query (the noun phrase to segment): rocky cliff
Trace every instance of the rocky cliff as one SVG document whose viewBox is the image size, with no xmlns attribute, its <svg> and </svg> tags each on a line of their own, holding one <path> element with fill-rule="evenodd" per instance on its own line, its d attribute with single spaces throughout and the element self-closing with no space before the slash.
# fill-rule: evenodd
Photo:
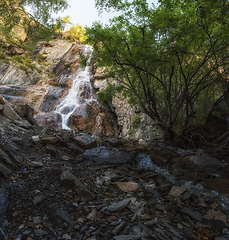
<svg viewBox="0 0 229 240">
<path fill-rule="evenodd" d="M 34 108 L 34 113 L 38 124 L 45 125 L 59 129 L 61 128 L 61 116 L 54 111 L 68 93 L 74 80 L 80 70 L 80 56 L 83 46 L 79 43 L 57 39 L 49 42 L 41 42 L 36 45 L 34 52 L 32 65 L 33 63 L 37 68 L 24 70 L 20 64 L 13 62 L 9 64 L 0 61 L 0 92 L 8 101 L 16 106 L 20 104 L 25 103 Z M 85 103 L 73 114 L 69 121 L 69 127 L 73 129 L 84 130 L 91 132 L 104 133 L 107 135 L 118 135 L 125 138 L 131 138 L 143 141 L 151 140 L 160 134 L 151 119 L 147 116 L 137 107 L 133 107 L 129 105 L 127 100 L 120 96 L 116 95 L 112 99 L 107 110 L 95 101 L 91 104 Z M 97 69 L 92 65 L 90 69 L 91 78 L 91 82 L 95 90 L 99 91 L 106 87 L 107 76 L 104 76 L 101 69 Z M 25 51 L 21 48 L 12 44 L 5 44 L 4 48 L 4 55 L 13 57 L 25 55 Z M 85 91 L 81 94 L 85 95 Z"/>
<path fill-rule="evenodd" d="M 0 62 L 0 94 L 11 103 L 16 106 L 20 104 L 27 104 L 34 109 L 34 115 L 38 124 L 47 126 L 58 129 L 62 129 L 62 124 L 61 113 L 54 112 L 57 106 L 62 102 L 64 97 L 68 94 L 74 80 L 80 70 L 80 54 L 83 50 L 83 46 L 79 43 L 66 41 L 57 39 L 49 42 L 42 42 L 38 43 L 34 51 L 33 59 L 32 63 L 36 68 L 25 71 L 19 61 L 8 64 L 4 61 Z M 84 102 L 84 107 L 81 107 L 82 111 L 74 112 L 74 117 L 72 116 L 69 125 L 72 129 L 83 130 L 90 132 L 103 133 L 107 135 L 114 135 L 117 131 L 117 126 L 104 111 L 104 108 L 98 104 L 95 98 L 93 103 L 87 102 L 90 100 L 86 98 L 88 89 L 82 85 L 79 90 L 83 96 L 88 101 Z M 15 45 L 6 43 L 4 47 L 4 53 L 7 57 L 3 60 L 20 59 L 25 59 L 23 49 Z"/>
</svg>

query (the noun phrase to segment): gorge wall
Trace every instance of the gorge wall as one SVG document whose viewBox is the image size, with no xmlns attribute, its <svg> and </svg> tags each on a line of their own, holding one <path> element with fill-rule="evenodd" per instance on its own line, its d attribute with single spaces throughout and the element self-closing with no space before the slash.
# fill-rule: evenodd
<svg viewBox="0 0 229 240">
<path fill-rule="evenodd" d="M 36 120 L 39 125 L 47 126 L 58 129 L 62 129 L 62 119 L 61 112 L 55 111 L 58 105 L 62 103 L 64 98 L 68 95 L 74 81 L 81 70 L 80 65 L 80 54 L 83 50 L 83 46 L 79 43 L 66 41 L 64 40 L 56 39 L 49 42 L 41 42 L 36 45 L 33 58 L 36 68 L 26 72 L 16 63 L 11 62 L 9 65 L 0 60 L 0 94 L 12 104 L 16 106 L 24 104 L 27 104 L 34 109 L 34 115 Z M 115 95 L 106 109 L 99 104 L 96 99 L 95 90 L 99 91 L 105 88 L 107 80 L 103 74 L 91 64 L 89 68 L 89 81 L 93 86 L 92 90 L 93 97 L 88 97 L 88 87 L 83 84 L 78 87 L 80 94 L 80 107 L 74 110 L 69 119 L 67 127 L 77 130 L 84 130 L 89 132 L 100 133 L 107 135 L 118 135 L 125 138 L 129 138 L 145 140 L 151 140 L 160 133 L 149 118 L 137 107 L 131 107 L 126 99 L 120 96 Z M 17 46 L 6 44 L 5 49 L 5 56 L 24 55 L 23 49 Z M 39 62 L 35 59 L 41 56 L 43 60 Z M 65 108 L 62 112 L 70 110 Z"/>
</svg>

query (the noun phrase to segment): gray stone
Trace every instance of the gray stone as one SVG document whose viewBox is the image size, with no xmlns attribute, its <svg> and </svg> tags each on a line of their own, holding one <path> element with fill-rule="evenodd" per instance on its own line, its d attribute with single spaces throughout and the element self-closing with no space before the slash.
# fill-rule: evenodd
<svg viewBox="0 0 229 240">
<path fill-rule="evenodd" d="M 57 209 L 56 212 L 56 216 L 62 220 L 67 221 L 65 222 L 71 223 L 72 222 L 70 214 L 66 211 L 62 209 Z"/>
<path fill-rule="evenodd" d="M 196 211 L 194 211 L 188 208 L 183 208 L 182 210 L 181 208 L 181 213 L 186 214 L 192 218 L 193 219 L 200 222 L 203 222 L 203 217 L 201 213 Z"/>
<path fill-rule="evenodd" d="M 31 123 L 35 124 L 33 123 L 35 123 L 35 119 L 33 117 L 34 113 L 34 109 L 30 106 L 27 104 L 20 104 L 16 106 L 15 109 L 17 113 L 18 113 L 20 117 L 25 119 Z"/>
<path fill-rule="evenodd" d="M 74 141 L 81 146 L 87 149 L 93 148 L 97 146 L 97 143 L 90 135 L 85 133 L 86 134 L 76 135 L 74 137 Z"/>
<path fill-rule="evenodd" d="M 29 167 L 36 168 L 41 167 L 44 165 L 42 164 L 44 163 L 40 162 L 30 161 L 32 162 L 28 162 L 27 164 Z"/>
<path fill-rule="evenodd" d="M 70 240 L 71 238 L 71 236 L 67 234 L 63 234 L 62 237 L 63 239 Z"/>
<path fill-rule="evenodd" d="M 56 147 L 52 145 L 48 144 L 47 144 L 45 148 L 44 152 L 50 154 L 54 156 L 56 156 Z"/>
<path fill-rule="evenodd" d="M 184 193 L 186 189 L 181 187 L 173 186 L 169 193 L 169 195 L 173 196 L 174 197 L 178 197 L 183 193 Z"/>
<path fill-rule="evenodd" d="M 40 237 L 42 237 L 49 234 L 47 231 L 40 229 L 39 229 L 35 231 L 35 236 Z"/>
<path fill-rule="evenodd" d="M 17 114 L 9 104 L 5 104 L 4 107 L 3 114 L 8 118 L 13 121 L 17 120 L 21 120 L 20 116 Z"/>
<path fill-rule="evenodd" d="M 194 163 L 198 166 L 202 168 L 208 170 L 206 169 L 210 169 L 214 170 L 218 169 L 222 167 L 222 163 L 218 160 L 215 158 L 210 157 L 202 155 L 198 155 L 196 156 L 190 156 L 186 158 L 190 160 L 190 161 Z"/>
<path fill-rule="evenodd" d="M 80 197 L 87 199 L 93 199 L 94 197 L 94 196 L 87 187 L 82 184 L 71 172 L 67 171 L 63 171 L 61 174 L 60 178 L 61 180 L 61 184 L 65 187 L 69 188 L 73 188 L 77 193 Z"/>
<path fill-rule="evenodd" d="M 225 226 L 226 226 L 227 222 L 227 218 L 225 214 L 219 211 L 209 210 L 205 216 L 204 217 L 204 221 L 206 224 L 210 224 L 214 227 L 221 231 L 222 231 Z"/>
<path fill-rule="evenodd" d="M 40 140 L 40 138 L 38 134 L 37 136 L 33 136 L 31 137 L 33 142 L 39 142 Z"/>
<path fill-rule="evenodd" d="M 134 159 L 134 154 L 129 153 L 121 151 L 120 151 L 117 149 L 111 149 L 113 150 L 108 149 L 105 147 L 99 147 L 92 149 L 88 149 L 84 152 L 83 157 L 85 160 L 95 162 L 102 164 L 112 164 L 123 163 L 127 163 Z"/>
<path fill-rule="evenodd" d="M 0 148 L 0 160 L 2 160 L 6 163 L 12 165 L 13 164 L 9 156 Z"/>
<path fill-rule="evenodd" d="M 117 240 L 139 240 L 139 236 L 135 235 L 121 235 L 119 236 L 115 236 L 114 239 Z"/>
<path fill-rule="evenodd" d="M 138 214 L 136 215 L 143 214 L 144 212 L 144 207 L 146 204 L 146 202 L 142 201 L 140 202 L 136 201 L 136 198 L 131 198 L 131 200 L 128 206 L 128 209 L 132 211 L 133 213 Z"/>
<path fill-rule="evenodd" d="M 125 199 L 119 202 L 115 203 L 114 203 L 107 208 L 107 211 L 114 212 L 122 210 L 127 207 L 131 200 L 132 199 Z"/>
<path fill-rule="evenodd" d="M 60 141 L 58 137 L 52 136 L 54 137 L 50 136 L 49 137 L 45 137 L 40 139 L 40 142 L 43 144 L 58 144 Z"/>
<path fill-rule="evenodd" d="M 0 162 L 0 172 L 6 175 L 12 173 L 12 171 L 8 168 L 2 164 Z"/>
<path fill-rule="evenodd" d="M 34 71 L 29 77 L 25 72 L 25 71 L 19 69 L 11 65 L 3 63 L 0 63 L 0 84 L 4 84 L 21 85 L 34 84 L 37 80 L 37 71 Z"/>
<path fill-rule="evenodd" d="M 38 205 L 39 204 L 43 201 L 44 197 L 45 196 L 41 195 L 36 197 L 35 197 L 33 201 L 34 205 Z"/>
<path fill-rule="evenodd" d="M 120 230 L 121 232 L 122 230 L 127 224 L 127 222 L 123 221 L 125 222 L 120 223 L 115 229 L 113 229 L 112 233 L 115 235 L 119 234 Z"/>
</svg>

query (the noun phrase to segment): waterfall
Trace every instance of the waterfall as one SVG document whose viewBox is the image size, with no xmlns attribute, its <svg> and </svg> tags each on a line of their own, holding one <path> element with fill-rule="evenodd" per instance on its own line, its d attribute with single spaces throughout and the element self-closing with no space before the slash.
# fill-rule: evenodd
<svg viewBox="0 0 229 240">
<path fill-rule="evenodd" d="M 59 113 L 61 115 L 62 119 L 62 129 L 65 129 L 70 130 L 70 128 L 66 125 L 68 124 L 68 120 L 71 115 L 75 110 L 78 107 L 86 102 L 94 100 L 95 101 L 96 101 L 95 96 L 93 93 L 93 89 L 90 80 L 90 67 L 89 65 L 91 60 L 92 52 L 92 47 L 88 45 L 84 45 L 84 50 L 83 48 L 84 55 L 89 57 L 87 63 L 87 65 L 85 69 L 80 68 L 75 79 L 73 81 L 71 88 L 69 92 L 63 100 L 56 108 L 55 112 Z"/>
</svg>

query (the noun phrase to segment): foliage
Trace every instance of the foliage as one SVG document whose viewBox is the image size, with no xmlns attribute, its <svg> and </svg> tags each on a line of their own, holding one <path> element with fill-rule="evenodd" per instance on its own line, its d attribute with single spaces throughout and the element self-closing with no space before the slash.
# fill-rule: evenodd
<svg viewBox="0 0 229 240">
<path fill-rule="evenodd" d="M 141 116 L 139 115 L 134 115 L 131 121 L 133 126 L 134 127 L 138 127 L 139 123 L 140 125 Z"/>
<path fill-rule="evenodd" d="M 104 102 L 104 103 L 112 99 L 112 97 L 114 93 L 114 88 L 112 84 L 108 83 L 107 87 L 103 90 L 98 93 L 98 99 L 100 102 Z"/>
<path fill-rule="evenodd" d="M 19 68 L 20 69 L 26 72 L 26 74 L 30 73 L 28 72 L 28 68 L 26 66 L 22 65 L 20 65 Z"/>
<path fill-rule="evenodd" d="M 6 56 L 2 53 L 0 53 L 0 59 L 6 59 Z"/>
<path fill-rule="evenodd" d="M 57 13 L 58 11 L 66 9 L 68 5 L 66 0 L 46 0 L 42 1 L 32 0 L 1 0 L 0 5 L 0 34 L 8 37 L 13 34 L 13 30 L 15 26 L 20 26 L 24 28 L 29 37 L 35 41 L 39 39 L 49 38 L 55 30 L 55 23 L 51 16 L 52 13 Z M 32 16 L 30 13 L 26 12 L 24 6 L 32 10 Z"/>
<path fill-rule="evenodd" d="M 63 23 L 64 27 L 62 30 L 64 31 L 64 29 L 65 31 L 68 25 L 72 25 L 70 18 L 70 15 L 67 15 L 62 18 L 61 19 Z"/>
<path fill-rule="evenodd" d="M 82 44 L 83 43 L 85 42 L 87 38 L 85 32 L 85 28 L 84 28 L 81 26 L 77 24 L 73 26 L 72 25 L 69 31 L 68 32 L 67 39 L 75 39 L 79 40 Z"/>
<path fill-rule="evenodd" d="M 92 27 L 87 29 L 88 41 L 93 43 L 95 61 L 98 67 L 107 67 L 107 71 L 110 76 L 123 86 L 123 92 L 133 104 L 139 104 L 145 113 L 155 121 L 165 133 L 165 137 L 172 139 L 174 135 L 183 134 L 189 131 L 206 120 L 213 109 L 219 104 L 226 99 L 229 94 L 229 88 L 227 79 L 229 68 L 229 55 L 228 51 L 229 45 L 228 10 L 226 1 L 202 0 L 198 1 L 188 0 L 160 0 L 160 5 L 157 9 L 149 7 L 146 0 L 123 1 L 119 0 L 96 0 L 97 7 L 101 9 L 120 11 L 120 16 L 116 17 L 110 21 L 110 25 L 103 26 L 99 23 L 94 23 Z"/>
<path fill-rule="evenodd" d="M 36 56 L 36 60 L 35 58 L 36 62 L 39 62 L 37 63 L 41 64 L 45 61 L 45 57 L 44 59 L 43 55 L 39 54 Z"/>
<path fill-rule="evenodd" d="M 15 62 L 20 63 L 20 69 L 25 70 L 25 68 L 27 73 L 28 73 L 28 69 L 26 68 L 29 68 L 33 70 L 35 69 L 39 71 L 40 73 L 40 69 L 38 69 L 34 63 L 26 56 L 22 55 L 15 55 L 11 57 L 11 60 Z"/>
<path fill-rule="evenodd" d="M 107 87 L 99 92 L 98 95 L 98 100 L 103 103 L 106 104 L 107 104 L 108 101 L 112 99 L 112 98 L 116 92 L 120 92 L 122 90 L 122 86 L 121 86 L 117 84 L 111 84 L 109 81 L 107 84 Z"/>
</svg>

